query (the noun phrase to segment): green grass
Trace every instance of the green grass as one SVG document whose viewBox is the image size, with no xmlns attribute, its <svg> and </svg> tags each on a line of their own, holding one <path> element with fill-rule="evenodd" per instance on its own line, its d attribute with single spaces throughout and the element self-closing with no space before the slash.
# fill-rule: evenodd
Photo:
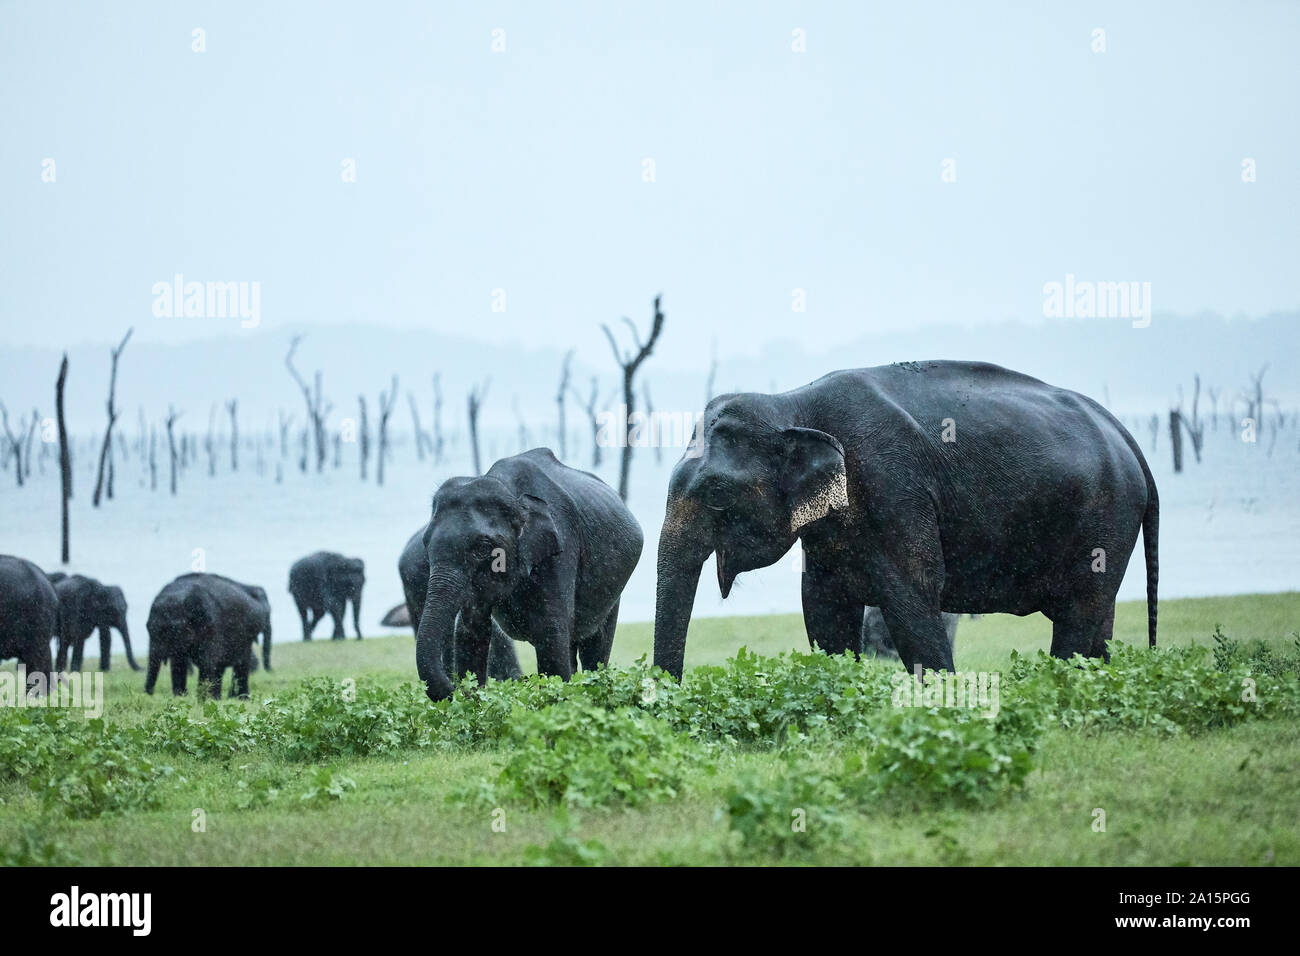
<svg viewBox="0 0 1300 956">
<path fill-rule="evenodd" d="M 505 802 L 503 833 L 494 807 L 447 799 L 477 781 L 493 778 L 510 755 L 506 749 L 471 752 L 414 750 L 393 756 L 339 759 L 326 766 L 357 784 L 339 800 L 308 807 L 297 797 L 311 788 L 315 768 L 258 749 L 223 760 L 168 754 L 156 760 L 173 768 L 156 807 L 78 821 L 53 812 L 20 782 L 0 783 L 0 849 L 38 842 L 49 845 L 41 861 L 96 864 L 287 865 L 522 863 L 540 858 L 563 863 L 586 841 L 599 841 L 588 853 L 600 861 L 631 864 L 765 863 L 1105 865 L 1300 864 L 1300 719 L 1286 717 L 1197 734 L 1165 736 L 1128 732 L 1088 733 L 1051 726 L 1045 731 L 1023 790 L 986 807 L 856 805 L 845 810 L 834 837 L 793 858 L 744 849 L 727 824 L 727 791 L 741 781 L 777 784 L 792 771 L 836 767 L 856 743 L 812 741 L 775 750 L 738 746 L 712 747 L 705 764 L 690 770 L 682 796 L 634 809 L 574 810 L 562 827 L 552 811 L 534 811 Z M 403 636 L 276 646 L 273 672 L 253 674 L 254 703 L 296 687 L 307 677 L 353 678 L 392 686 L 414 678 L 413 638 Z M 1209 644 L 1216 625 L 1241 642 L 1262 639 L 1280 653 L 1291 651 L 1300 622 L 1300 593 L 1161 602 L 1160 645 Z M 696 620 L 691 626 L 687 667 L 725 662 L 743 645 L 763 655 L 807 648 L 800 617 L 788 616 Z M 1006 670 L 1010 653 L 1047 649 L 1051 624 L 1035 617 L 988 616 L 959 625 L 956 666 L 965 670 Z M 143 677 L 116 660 L 107 681 L 105 718 L 127 727 L 139 724 L 171 702 L 166 674 L 154 699 L 142 694 Z M 632 622 L 619 628 L 613 663 L 627 665 L 651 649 L 652 625 Z M 1145 647 L 1145 606 L 1135 602 L 1117 608 L 1116 638 Z M 267 807 L 240 809 L 238 781 L 274 780 L 282 795 Z M 1094 810 L 1105 810 L 1106 832 L 1093 832 Z M 206 832 L 193 831 L 196 809 L 204 813 Z M 537 850 L 555 841 L 552 856 Z"/>
</svg>

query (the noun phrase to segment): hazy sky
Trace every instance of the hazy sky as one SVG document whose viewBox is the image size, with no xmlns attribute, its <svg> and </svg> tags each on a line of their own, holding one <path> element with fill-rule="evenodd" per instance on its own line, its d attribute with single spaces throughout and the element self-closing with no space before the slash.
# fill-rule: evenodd
<svg viewBox="0 0 1300 956">
<path fill-rule="evenodd" d="M 579 341 L 591 361 L 608 361 L 595 326 L 626 313 L 644 324 L 656 291 L 680 333 L 664 340 L 661 361 L 703 365 L 713 336 L 724 353 L 753 353 L 775 338 L 835 344 L 877 329 L 1042 317 L 1043 283 L 1065 278 L 1150 281 L 1155 311 L 1263 314 L 1300 305 L 1295 263 L 1300 262 L 1300 4 L 1294 3 L 420 3 L 3 3 L 0 24 L 0 343 L 46 345 L 115 339 L 131 324 L 139 342 L 269 333 L 289 322 L 362 320 L 527 344 Z M 242 331 L 232 319 L 155 318 L 151 286 L 180 272 L 188 279 L 260 282 L 261 328 Z M 1242 183 L 1242 159 L 1255 159 L 1258 182 Z M 791 312 L 793 289 L 806 289 L 807 312 Z M 1105 29 L 1105 53 L 1092 52 L 1094 28 Z M 506 312 L 492 312 L 494 288 L 505 290 Z M 193 52 L 193 29 L 203 28 L 206 52 Z M 956 182 L 941 180 L 945 159 L 955 160 Z M 54 159 L 55 182 L 42 182 L 43 160 Z M 355 160 L 356 183 L 341 180 L 346 159 Z M 806 53 L 792 51 L 796 28 L 805 32 Z M 505 52 L 492 51 L 495 29 L 504 30 Z"/>
</svg>

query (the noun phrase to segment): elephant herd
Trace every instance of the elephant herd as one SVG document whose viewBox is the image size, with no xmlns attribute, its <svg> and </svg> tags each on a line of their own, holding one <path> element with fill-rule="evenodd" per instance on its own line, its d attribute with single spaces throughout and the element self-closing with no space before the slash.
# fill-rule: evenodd
<svg viewBox="0 0 1300 956">
<path fill-rule="evenodd" d="M 802 605 L 808 641 L 825 652 L 897 656 L 906 668 L 952 669 L 955 625 L 959 613 L 1043 613 L 1053 624 L 1053 655 L 1104 657 L 1113 626 L 1114 601 L 1140 530 L 1145 546 L 1149 644 L 1156 644 L 1158 506 L 1157 486 L 1135 440 L 1108 411 L 1085 396 L 985 363 L 934 361 L 835 372 L 790 392 L 726 394 L 709 401 L 690 445 L 670 476 L 657 556 L 654 663 L 676 678 L 682 675 L 688 626 L 703 563 L 714 556 L 720 593 L 725 599 L 739 574 L 778 562 L 798 541 L 802 549 Z M 483 476 L 448 478 L 433 495 L 429 521 L 408 540 L 398 562 L 408 619 L 416 633 L 416 670 L 431 700 L 449 697 L 457 679 L 519 676 L 513 640 L 533 645 L 539 673 L 563 676 L 609 661 L 622 592 L 642 554 L 642 529 L 618 494 L 596 476 L 565 466 L 545 447 L 497 461 Z M 173 690 L 182 694 L 191 663 L 219 697 L 223 670 L 234 669 L 236 693 L 246 695 L 253 643 L 263 637 L 263 665 L 270 666 L 270 620 L 265 591 L 214 575 L 191 574 L 167 584 L 150 609 L 149 691 L 162 661 L 171 660 Z M 108 627 L 119 627 L 132 660 L 121 592 L 76 575 L 61 580 L 18 558 L 0 557 L 0 658 L 17 656 L 32 670 L 50 670 L 49 639 L 57 634 L 61 667 L 69 650 L 76 668 L 90 630 L 101 630 L 101 666 L 107 667 Z M 358 636 L 364 568 L 360 560 L 320 551 L 294 564 L 289 580 L 307 641 L 325 613 L 334 618 L 334 639 L 343 639 L 347 604 Z"/>
</svg>

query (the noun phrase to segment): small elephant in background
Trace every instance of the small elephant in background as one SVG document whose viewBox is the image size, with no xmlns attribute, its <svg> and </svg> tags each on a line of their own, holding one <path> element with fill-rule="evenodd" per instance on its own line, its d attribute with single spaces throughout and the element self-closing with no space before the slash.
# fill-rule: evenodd
<svg viewBox="0 0 1300 956">
<path fill-rule="evenodd" d="M 68 575 L 61 572 L 48 574 L 59 600 L 59 619 L 57 629 L 56 669 L 62 671 L 70 664 L 72 671 L 81 671 L 85 642 L 96 628 L 99 632 L 100 655 L 99 670 L 108 671 L 111 666 L 111 629 L 117 629 L 122 636 L 128 664 L 132 670 L 141 670 L 133 655 L 127 621 L 127 604 L 122 588 L 115 586 L 106 586 L 96 579 L 78 574 Z"/>
<path fill-rule="evenodd" d="M 39 673 L 45 674 L 46 688 L 54 678 L 50 641 L 58 625 L 58 598 L 53 585 L 41 569 L 31 562 L 14 556 L 0 555 L 0 661 L 14 657 L 27 669 L 29 682 Z"/>
<path fill-rule="evenodd" d="M 890 635 L 882 612 L 878 607 L 866 606 L 861 629 L 861 645 L 859 652 L 866 656 L 897 660 L 899 655 Z M 961 615 L 956 613 L 942 612 L 942 620 L 950 651 L 955 648 L 955 636 L 958 621 Z"/>
<path fill-rule="evenodd" d="M 303 626 L 303 641 L 310 641 L 315 627 L 327 612 L 334 620 L 333 640 L 345 640 L 344 624 L 348 601 L 352 603 L 354 628 L 357 640 L 362 637 L 359 625 L 359 612 L 362 590 L 365 581 L 364 562 L 358 558 L 349 558 L 334 552 L 319 551 L 297 561 L 291 566 L 288 590 L 295 600 Z"/>
<path fill-rule="evenodd" d="M 430 569 L 424 542 L 428 524 L 411 535 L 399 558 L 398 568 L 406 604 L 393 608 L 381 623 L 395 622 L 390 627 L 409 622 L 418 637 L 419 623 L 423 614 Z M 505 635 L 497 624 L 493 622 L 487 664 L 488 677 L 498 680 L 510 680 L 522 677 L 522 671 L 511 639 Z M 444 643 L 442 650 L 442 665 L 445 674 L 455 673 L 454 661 L 455 640 Z"/>
<path fill-rule="evenodd" d="M 510 638 L 527 641 L 536 649 L 538 673 L 569 679 L 580 663 L 587 670 L 609 661 L 621 594 L 642 553 L 642 529 L 617 493 L 596 476 L 562 465 L 548 448 L 538 448 L 496 462 L 484 476 L 448 478 L 434 494 L 430 521 L 421 538 L 429 569 L 416 640 L 416 667 L 431 700 L 451 697 L 454 679 L 473 671 L 481 684 L 487 679 L 491 640 L 497 626 Z M 454 672 L 446 670 L 446 648 L 454 644 Z"/>
<path fill-rule="evenodd" d="M 162 663 L 169 660 L 173 694 L 183 696 L 186 692 L 189 665 L 197 666 L 200 681 L 208 686 L 211 697 L 219 699 L 225 669 L 233 668 L 236 695 L 247 698 L 252 646 L 264 633 L 263 662 L 269 668 L 270 633 L 269 604 L 262 588 L 242 584 L 216 574 L 193 573 L 180 576 L 162 589 L 151 606 L 147 624 L 150 640 L 146 692 L 152 695 Z"/>
</svg>

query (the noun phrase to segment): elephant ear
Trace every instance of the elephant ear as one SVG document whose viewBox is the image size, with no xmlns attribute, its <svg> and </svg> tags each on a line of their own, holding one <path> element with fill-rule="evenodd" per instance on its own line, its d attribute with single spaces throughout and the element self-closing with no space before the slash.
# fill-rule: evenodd
<svg viewBox="0 0 1300 956">
<path fill-rule="evenodd" d="M 847 480 L 844 450 L 840 442 L 830 434 L 814 429 L 794 427 L 785 430 L 782 436 L 786 445 L 786 466 L 782 475 L 782 489 L 791 513 L 791 532 L 798 533 L 804 526 L 848 505 Z"/>
<path fill-rule="evenodd" d="M 524 517 L 524 523 L 520 533 L 520 544 L 519 553 L 525 565 L 524 571 L 527 575 L 552 556 L 559 553 L 561 549 L 557 530 L 549 506 L 544 500 L 529 494 L 524 494 L 519 498 Z"/>
</svg>

